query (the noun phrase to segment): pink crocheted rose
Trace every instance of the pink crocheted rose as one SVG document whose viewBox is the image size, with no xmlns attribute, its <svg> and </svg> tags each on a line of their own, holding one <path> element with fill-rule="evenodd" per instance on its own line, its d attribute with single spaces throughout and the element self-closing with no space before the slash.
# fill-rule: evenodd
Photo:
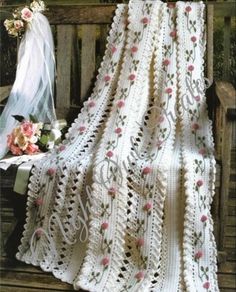
<svg viewBox="0 0 236 292">
<path fill-rule="evenodd" d="M 30 22 L 33 18 L 33 12 L 29 9 L 26 7 L 21 10 L 21 15 L 22 19 L 28 22 Z"/>
<path fill-rule="evenodd" d="M 117 48 L 113 45 L 112 44 L 111 49 L 112 54 L 114 54 L 117 50 Z"/>
<path fill-rule="evenodd" d="M 39 206 L 43 205 L 43 199 L 41 198 L 37 198 L 35 201 L 35 205 Z"/>
<path fill-rule="evenodd" d="M 165 59 L 163 62 L 164 67 L 165 66 L 168 66 L 170 64 L 170 60 L 169 59 Z"/>
<path fill-rule="evenodd" d="M 11 151 L 13 155 L 17 155 L 18 156 L 23 154 L 23 153 L 20 148 L 16 146 L 13 144 L 11 145 L 10 146 L 10 151 Z"/>
<path fill-rule="evenodd" d="M 208 289 L 210 288 L 210 282 L 206 281 L 208 282 L 206 282 L 203 284 L 203 288 Z"/>
<path fill-rule="evenodd" d="M 205 215 L 202 215 L 201 218 L 201 222 L 203 222 L 203 223 L 207 221 L 208 219 L 209 218 Z"/>
<path fill-rule="evenodd" d="M 149 18 L 145 17 L 141 19 L 141 22 L 144 24 L 148 24 L 149 22 Z"/>
<path fill-rule="evenodd" d="M 201 148 L 200 150 L 199 148 L 199 152 L 198 150 L 199 154 L 200 154 L 204 156 L 205 154 L 206 156 L 206 149 L 205 148 Z"/>
<path fill-rule="evenodd" d="M 192 36 L 191 39 L 192 42 L 196 42 L 197 40 L 196 36 Z"/>
<path fill-rule="evenodd" d="M 164 122 L 165 118 L 162 114 L 158 119 L 159 124 L 160 123 Z"/>
<path fill-rule="evenodd" d="M 35 233 L 38 238 L 41 237 L 41 236 L 43 233 L 42 229 L 38 228 L 40 229 L 37 229 Z"/>
<path fill-rule="evenodd" d="M 50 168 L 47 170 L 47 173 L 49 176 L 53 176 L 55 174 L 56 170 L 54 168 Z"/>
<path fill-rule="evenodd" d="M 192 72 L 194 70 L 194 66 L 193 65 L 189 65 L 188 67 L 188 71 Z"/>
<path fill-rule="evenodd" d="M 169 7 L 170 9 L 175 8 L 175 3 L 168 3 L 167 5 L 168 9 Z"/>
<path fill-rule="evenodd" d="M 28 121 L 23 121 L 20 127 L 22 134 L 28 137 L 30 137 L 35 134 L 36 128 L 34 124 L 32 122 Z"/>
<path fill-rule="evenodd" d="M 164 91 L 168 94 L 171 94 L 172 92 L 172 88 L 168 88 Z"/>
<path fill-rule="evenodd" d="M 107 267 L 109 264 L 109 258 L 108 257 L 104 257 L 101 262 L 101 264 L 105 267 Z"/>
<path fill-rule="evenodd" d="M 151 210 L 153 206 L 151 202 L 147 202 L 144 206 L 144 210 L 149 211 Z"/>
<path fill-rule="evenodd" d="M 185 9 L 185 11 L 189 13 L 189 11 L 190 13 L 192 9 L 191 6 L 187 6 Z"/>
<path fill-rule="evenodd" d="M 95 101 L 91 100 L 88 102 L 88 107 L 91 108 L 92 108 L 96 105 Z"/>
<path fill-rule="evenodd" d="M 203 255 L 202 251 L 198 251 L 195 255 L 195 259 L 197 260 L 201 258 L 202 258 Z"/>
<path fill-rule="evenodd" d="M 152 171 L 151 167 L 146 166 L 148 167 L 144 167 L 142 171 L 143 174 L 146 175 L 151 173 Z"/>
<path fill-rule="evenodd" d="M 203 180 L 198 180 L 197 182 L 197 186 L 200 187 L 203 185 Z"/>
<path fill-rule="evenodd" d="M 198 123 L 193 123 L 192 126 L 192 130 L 196 131 L 200 129 L 200 127 Z"/>
<path fill-rule="evenodd" d="M 105 230 L 108 229 L 109 224 L 107 222 L 103 222 L 101 226 L 101 229 Z"/>
<path fill-rule="evenodd" d="M 141 281 L 144 277 L 145 275 L 143 271 L 139 271 L 135 276 L 135 278 L 139 281 Z"/>
<path fill-rule="evenodd" d="M 64 145 L 60 145 L 58 149 L 60 152 L 64 151 L 66 148 L 66 146 Z"/>
<path fill-rule="evenodd" d="M 108 190 L 108 194 L 113 197 L 115 197 L 117 191 L 115 187 L 110 187 Z"/>
<path fill-rule="evenodd" d="M 31 155 L 39 151 L 39 149 L 38 145 L 32 144 L 30 142 L 25 150 L 25 153 L 29 155 Z"/>
<path fill-rule="evenodd" d="M 117 107 L 120 108 L 124 107 L 125 104 L 124 100 L 119 100 L 117 103 Z"/>
<path fill-rule="evenodd" d="M 118 134 L 120 134 L 122 131 L 123 130 L 119 127 L 115 129 L 115 133 Z"/>
<path fill-rule="evenodd" d="M 131 52 L 134 53 L 136 53 L 138 51 L 138 47 L 136 46 L 132 46 L 131 48 Z"/>
<path fill-rule="evenodd" d="M 198 102 L 199 102 L 201 98 L 199 97 L 201 96 L 195 96 L 194 99 Z"/>
<path fill-rule="evenodd" d="M 134 74 L 130 74 L 128 78 L 131 82 L 132 81 L 136 78 L 136 75 Z"/>
<path fill-rule="evenodd" d="M 170 36 L 173 38 L 176 38 L 177 33 L 176 30 L 174 30 L 170 32 Z"/>
<path fill-rule="evenodd" d="M 107 74 L 104 78 L 104 79 L 105 82 L 109 82 L 111 79 L 112 78 L 108 75 Z"/>
<path fill-rule="evenodd" d="M 113 156 L 113 152 L 112 151 L 108 151 L 106 154 L 107 157 L 111 158 Z"/>
<path fill-rule="evenodd" d="M 85 132 L 86 128 L 85 126 L 80 126 L 78 129 L 80 133 L 81 133 Z"/>
<path fill-rule="evenodd" d="M 142 238 L 138 238 L 136 242 L 136 244 L 139 248 L 140 247 L 144 246 L 144 239 Z"/>
</svg>

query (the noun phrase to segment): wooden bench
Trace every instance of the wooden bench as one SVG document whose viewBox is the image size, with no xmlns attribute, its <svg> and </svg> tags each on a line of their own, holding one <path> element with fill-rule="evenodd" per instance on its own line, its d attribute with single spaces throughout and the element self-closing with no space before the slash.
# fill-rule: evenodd
<svg viewBox="0 0 236 292">
<path fill-rule="evenodd" d="M 91 91 L 98 67 L 104 52 L 105 48 L 107 32 L 116 6 L 112 4 L 98 4 L 96 5 L 49 5 L 49 10 L 46 14 L 50 22 L 55 39 L 56 49 L 57 71 L 55 100 L 58 118 L 66 118 L 71 122 L 78 113 L 84 99 L 88 97 Z M 213 120 L 217 165 L 217 178 L 216 193 L 213 205 L 213 215 L 215 223 L 215 233 L 219 254 L 219 262 L 224 262 L 226 258 L 225 247 L 225 229 L 227 217 L 227 210 L 230 175 L 230 156 L 232 145 L 232 133 L 236 115 L 235 98 L 235 90 L 232 85 L 228 82 L 230 66 L 229 64 L 230 50 L 230 34 L 231 18 L 235 16 L 235 6 L 234 2 L 208 2 L 207 7 L 207 51 L 206 74 L 207 78 L 212 82 L 212 86 L 207 90 L 207 94 L 209 113 L 210 118 Z M 213 70 L 213 23 L 214 17 L 224 18 L 224 71 L 222 81 L 214 81 Z M 0 103 L 8 96 L 11 86 L 0 87 Z M 7 6 L 2 6 L 3 11 L 10 11 L 15 7 Z M 11 180 L 8 179 L 8 187 L 12 187 L 13 175 Z"/>
</svg>

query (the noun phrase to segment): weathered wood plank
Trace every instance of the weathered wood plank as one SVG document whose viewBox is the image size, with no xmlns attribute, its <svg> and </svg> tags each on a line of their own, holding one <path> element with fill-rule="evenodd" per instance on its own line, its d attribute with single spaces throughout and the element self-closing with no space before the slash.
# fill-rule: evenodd
<svg viewBox="0 0 236 292">
<path fill-rule="evenodd" d="M 225 273 L 236 274 L 236 261 L 232 262 L 228 262 L 222 263 L 219 267 L 218 272 L 221 273 Z"/>
<path fill-rule="evenodd" d="M 84 100 L 88 95 L 89 91 L 91 87 L 91 81 L 94 75 L 95 67 L 95 56 L 96 34 L 96 25 L 83 25 L 82 28 L 82 42 L 81 63 L 81 100 Z"/>
<path fill-rule="evenodd" d="M 226 274 L 219 274 L 218 277 L 218 279 L 220 287 L 225 288 L 231 288 L 235 289 L 236 287 L 236 281 L 234 275 L 232 278 L 232 275 Z"/>
<path fill-rule="evenodd" d="M 6 98 L 9 96 L 12 86 L 13 85 L 8 85 L 6 86 L 1 86 L 0 89 L 0 102 L 1 102 Z"/>
<path fill-rule="evenodd" d="M 37 274 L 31 273 L 18 272 L 6 271 L 1 271 L 1 280 L 0 285 L 11 286 L 26 287 L 42 289 L 54 289 L 63 291 L 68 290 L 73 290 L 72 285 L 65 283 L 62 282 L 58 279 L 57 279 L 50 274 L 46 273 L 42 274 L 36 273 Z"/>
<path fill-rule="evenodd" d="M 217 81 L 216 84 L 216 93 L 223 108 L 225 113 L 230 117 L 236 117 L 236 106 L 235 101 L 236 95 L 236 91 L 232 85 L 231 83 L 223 81 Z"/>
<path fill-rule="evenodd" d="M 74 29 L 72 25 L 58 25 L 57 30 L 57 68 L 56 91 L 56 102 L 57 118 L 64 118 L 68 111 L 70 107 L 71 87 L 71 64 L 72 56 L 73 34 Z"/>
</svg>

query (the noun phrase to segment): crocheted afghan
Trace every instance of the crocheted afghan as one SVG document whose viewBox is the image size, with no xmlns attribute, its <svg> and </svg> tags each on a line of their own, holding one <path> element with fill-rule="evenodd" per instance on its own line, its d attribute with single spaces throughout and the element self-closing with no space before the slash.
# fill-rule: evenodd
<svg viewBox="0 0 236 292">
<path fill-rule="evenodd" d="M 156 1 L 131 0 L 129 4 L 118 5 L 109 36 L 106 50 L 92 95 L 85 103 L 81 112 L 70 128 L 65 141 L 52 152 L 35 164 L 30 178 L 27 207 L 27 219 L 16 259 L 39 266 L 63 281 L 73 284 L 74 288 L 97 292 L 108 291 L 120 292 L 127 291 L 152 291 L 163 292 L 186 291 L 190 292 L 219 291 L 216 273 L 216 250 L 210 206 L 214 194 L 215 164 L 211 122 L 208 117 L 205 94 L 204 63 L 205 40 L 204 17 L 204 4 L 200 2 L 178 2 L 174 5 Z"/>
</svg>

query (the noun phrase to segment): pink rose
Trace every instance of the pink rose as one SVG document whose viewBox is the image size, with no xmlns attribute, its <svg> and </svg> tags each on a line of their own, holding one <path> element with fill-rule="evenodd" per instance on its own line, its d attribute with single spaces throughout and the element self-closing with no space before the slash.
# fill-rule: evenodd
<svg viewBox="0 0 236 292">
<path fill-rule="evenodd" d="M 38 228 L 35 233 L 38 238 L 41 237 L 41 236 L 43 233 L 42 229 Z"/>
<path fill-rule="evenodd" d="M 115 129 L 115 133 L 118 134 L 120 134 L 122 131 L 123 130 L 119 127 Z"/>
<path fill-rule="evenodd" d="M 201 258 L 203 255 L 202 251 L 198 251 L 195 255 L 195 259 L 197 259 L 197 260 Z"/>
<path fill-rule="evenodd" d="M 144 246 L 144 239 L 143 238 L 139 238 L 138 240 L 137 238 L 136 244 L 139 248 L 140 247 Z"/>
<path fill-rule="evenodd" d="M 105 230 L 108 229 L 109 224 L 107 222 L 103 222 L 101 226 L 101 229 Z"/>
<path fill-rule="evenodd" d="M 204 156 L 205 154 L 206 156 L 206 149 L 204 148 L 200 149 L 199 150 L 198 152 L 200 152 L 198 153 Z"/>
<path fill-rule="evenodd" d="M 150 167 L 146 166 L 148 167 L 143 168 L 142 173 L 145 175 L 150 174 L 152 171 L 151 167 Z"/>
<path fill-rule="evenodd" d="M 81 133 L 85 132 L 86 128 L 85 126 L 80 126 L 78 129 L 80 133 Z"/>
<path fill-rule="evenodd" d="M 197 186 L 200 187 L 203 185 L 203 180 L 198 180 L 197 182 Z"/>
<path fill-rule="evenodd" d="M 201 96 L 195 96 L 194 99 L 198 102 L 199 102 L 201 98 L 199 97 Z"/>
<path fill-rule="evenodd" d="M 170 64 L 170 60 L 169 59 L 165 59 L 163 62 L 164 67 L 165 66 L 168 66 Z"/>
<path fill-rule="evenodd" d="M 119 100 L 117 103 L 118 108 L 120 108 L 124 107 L 125 103 L 123 100 Z"/>
<path fill-rule="evenodd" d="M 146 211 L 150 211 L 151 210 L 153 206 L 151 202 L 149 202 L 145 204 L 144 207 L 145 212 Z"/>
<path fill-rule="evenodd" d="M 20 148 L 16 146 L 13 144 L 11 144 L 10 147 L 10 151 L 11 151 L 13 155 L 17 155 L 18 156 L 23 154 L 23 153 Z"/>
<path fill-rule="evenodd" d="M 202 215 L 201 218 L 201 222 L 203 222 L 203 223 L 207 221 L 208 217 L 206 215 Z"/>
<path fill-rule="evenodd" d="M 149 20 L 147 17 L 145 17 L 141 19 L 141 22 L 144 24 L 148 24 Z"/>
<path fill-rule="evenodd" d="M 107 74 L 104 78 L 104 79 L 105 82 L 109 82 L 111 79 L 112 78 L 108 75 Z"/>
<path fill-rule="evenodd" d="M 194 66 L 193 65 L 189 65 L 188 68 L 188 69 L 191 73 L 194 69 Z"/>
<path fill-rule="evenodd" d="M 117 50 L 117 48 L 113 45 L 112 44 L 111 49 L 112 54 L 114 54 Z"/>
<path fill-rule="evenodd" d="M 66 148 L 66 146 L 64 145 L 60 145 L 58 149 L 60 152 L 64 151 Z"/>
<path fill-rule="evenodd" d="M 200 129 L 200 127 L 198 123 L 193 123 L 192 126 L 192 130 L 196 131 Z"/>
<path fill-rule="evenodd" d="M 137 46 L 133 46 L 131 49 L 132 54 L 133 53 L 136 53 L 138 51 L 138 47 Z"/>
<path fill-rule="evenodd" d="M 108 194 L 112 196 L 113 197 L 115 197 L 116 193 L 116 191 L 117 191 L 115 187 L 110 187 L 108 190 Z"/>
<path fill-rule="evenodd" d="M 174 30 L 170 32 L 170 36 L 173 38 L 175 38 L 177 34 L 176 30 Z"/>
<path fill-rule="evenodd" d="M 37 198 L 35 201 L 35 205 L 39 206 L 43 205 L 43 199 L 41 198 Z"/>
<path fill-rule="evenodd" d="M 128 78 L 131 82 L 132 81 L 136 78 L 136 75 L 134 74 L 130 74 Z"/>
<path fill-rule="evenodd" d="M 108 257 L 104 257 L 101 262 L 101 264 L 105 267 L 107 267 L 109 263 L 109 258 Z"/>
<path fill-rule="evenodd" d="M 186 12 L 190 12 L 192 10 L 191 6 L 187 6 L 185 9 Z"/>
<path fill-rule="evenodd" d="M 12 143 L 13 144 L 15 142 L 13 142 L 15 138 L 12 132 L 11 134 L 7 135 L 7 146 L 10 147 Z"/>
<path fill-rule="evenodd" d="M 108 151 L 106 154 L 107 157 L 111 158 L 113 156 L 113 152 L 112 151 Z"/>
<path fill-rule="evenodd" d="M 194 36 L 192 36 L 191 39 L 192 42 L 196 42 L 197 38 Z"/>
<path fill-rule="evenodd" d="M 206 282 L 203 284 L 203 288 L 208 289 L 210 288 L 210 282 Z"/>
<path fill-rule="evenodd" d="M 145 275 L 143 271 L 138 272 L 135 276 L 135 278 L 139 281 L 140 281 L 144 278 L 144 274 Z"/>
<path fill-rule="evenodd" d="M 38 152 L 39 148 L 38 145 L 32 144 L 30 142 L 25 150 L 26 154 L 32 155 L 33 154 L 37 152 Z"/>
<path fill-rule="evenodd" d="M 28 22 L 30 22 L 33 18 L 33 12 L 29 9 L 26 7 L 21 10 L 21 15 L 22 19 Z"/>
<path fill-rule="evenodd" d="M 164 122 L 165 119 L 164 116 L 160 116 L 158 119 L 159 124 L 160 123 Z"/>
<path fill-rule="evenodd" d="M 170 7 L 170 9 L 175 7 L 175 3 L 168 3 L 167 5 L 169 9 Z"/>
<path fill-rule="evenodd" d="M 172 88 L 168 88 L 164 91 L 168 94 L 171 94 L 172 92 Z"/>
<path fill-rule="evenodd" d="M 96 105 L 95 101 L 91 100 L 88 102 L 88 107 L 92 108 Z"/>
<path fill-rule="evenodd" d="M 30 137 L 35 134 L 36 129 L 35 125 L 31 122 L 27 121 L 23 121 L 20 127 L 21 129 L 22 134 L 28 137 Z"/>
<path fill-rule="evenodd" d="M 47 173 L 49 176 L 53 176 L 55 174 L 56 170 L 54 168 L 50 168 L 47 170 Z"/>
<path fill-rule="evenodd" d="M 24 27 L 24 23 L 20 20 L 15 20 L 14 23 L 14 27 L 18 30 L 19 30 Z"/>
</svg>

